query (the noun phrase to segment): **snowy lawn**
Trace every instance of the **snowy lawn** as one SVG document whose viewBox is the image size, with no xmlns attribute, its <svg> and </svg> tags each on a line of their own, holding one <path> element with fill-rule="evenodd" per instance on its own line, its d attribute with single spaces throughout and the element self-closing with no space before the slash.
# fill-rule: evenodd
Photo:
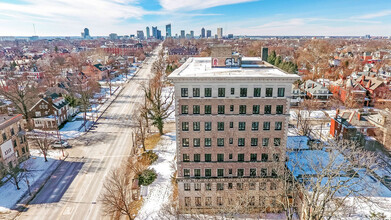
<svg viewBox="0 0 391 220">
<path fill-rule="evenodd" d="M 149 167 L 155 169 L 158 176 L 156 180 L 152 184 L 148 186 L 148 195 L 142 199 L 144 199 L 143 205 L 141 208 L 136 219 L 142 220 L 151 219 L 158 219 L 159 212 L 163 206 L 165 204 L 170 200 L 170 196 L 172 193 L 173 188 L 171 182 L 171 177 L 174 172 L 172 165 L 175 161 L 176 144 L 175 140 L 176 140 L 175 132 L 171 132 L 162 136 L 160 141 L 153 151 L 159 156 L 158 160 L 153 164 Z"/>
<path fill-rule="evenodd" d="M 317 110 L 319 111 L 311 111 L 309 114 L 309 112 L 305 110 L 301 110 L 301 117 L 305 118 L 309 118 L 314 120 L 319 119 L 324 119 L 328 118 L 323 111 Z M 294 120 L 298 118 L 297 111 L 295 110 L 290 110 L 290 118 Z"/>
<path fill-rule="evenodd" d="M 61 151 L 59 150 L 53 150 L 49 151 L 48 162 L 45 162 L 43 157 L 38 150 L 31 149 L 31 157 L 27 160 L 19 165 L 21 168 L 25 167 L 28 171 L 28 180 L 30 184 L 32 190 L 37 190 L 37 189 L 41 182 L 45 180 L 57 166 L 61 161 L 57 159 L 62 156 Z M 28 189 L 27 184 L 25 180 L 22 180 L 19 185 L 21 189 L 16 191 L 16 187 L 9 181 L 0 187 L 0 213 L 8 213 L 16 204 L 20 199 L 28 194 Z"/>
</svg>

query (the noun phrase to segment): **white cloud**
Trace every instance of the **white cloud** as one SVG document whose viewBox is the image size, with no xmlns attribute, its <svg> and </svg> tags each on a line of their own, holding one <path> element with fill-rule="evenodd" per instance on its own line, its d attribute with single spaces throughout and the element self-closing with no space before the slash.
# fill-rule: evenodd
<svg viewBox="0 0 391 220">
<path fill-rule="evenodd" d="M 235 4 L 248 2 L 255 1 L 257 0 L 159 0 L 160 4 L 163 8 L 164 10 L 171 11 L 183 10 L 186 11 L 198 10 L 203 9 L 210 8 L 218 6 Z"/>
<path fill-rule="evenodd" d="M 391 15 L 391 10 L 384 10 L 382 11 L 381 11 L 373 13 L 366 14 L 359 16 L 353 17 L 351 18 L 365 19 L 369 19 L 382 17 L 386 16 Z"/>
</svg>

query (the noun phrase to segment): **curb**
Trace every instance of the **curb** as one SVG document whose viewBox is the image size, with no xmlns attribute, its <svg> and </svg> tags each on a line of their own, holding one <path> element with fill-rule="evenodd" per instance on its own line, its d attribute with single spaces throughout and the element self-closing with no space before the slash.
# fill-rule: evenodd
<svg viewBox="0 0 391 220">
<path fill-rule="evenodd" d="M 15 207 L 16 207 L 15 210 L 19 212 L 17 214 L 14 218 L 14 219 L 22 213 L 20 212 L 23 212 L 29 204 L 36 196 L 46 184 L 48 181 L 57 170 L 67 158 L 69 156 L 67 155 L 62 159 L 64 160 L 59 160 L 61 161 L 57 163 L 57 167 L 52 170 L 52 171 L 40 185 L 39 184 L 38 190 L 32 191 L 31 193 L 32 195 L 25 198 L 28 193 L 28 192 L 25 193 L 21 198 L 21 199 L 16 202 Z M 20 205 L 17 205 L 18 204 Z"/>
</svg>

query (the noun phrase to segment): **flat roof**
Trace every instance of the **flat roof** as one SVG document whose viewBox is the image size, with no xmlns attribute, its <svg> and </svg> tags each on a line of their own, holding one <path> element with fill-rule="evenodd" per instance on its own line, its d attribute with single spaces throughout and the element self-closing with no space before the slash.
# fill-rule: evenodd
<svg viewBox="0 0 391 220">
<path fill-rule="evenodd" d="M 276 78 L 299 79 L 300 77 L 294 74 L 290 74 L 283 71 L 266 62 L 261 64 L 255 65 L 247 65 L 245 64 L 241 67 L 216 67 L 212 68 L 211 63 L 211 57 L 192 57 L 187 60 L 182 66 L 169 75 L 169 79 L 183 78 L 192 77 L 212 77 L 214 78 L 219 77 L 252 78 L 257 78 L 261 77 L 270 78 Z M 246 61 L 257 61 L 262 62 L 261 58 L 257 57 L 242 57 L 242 63 L 246 63 Z"/>
</svg>

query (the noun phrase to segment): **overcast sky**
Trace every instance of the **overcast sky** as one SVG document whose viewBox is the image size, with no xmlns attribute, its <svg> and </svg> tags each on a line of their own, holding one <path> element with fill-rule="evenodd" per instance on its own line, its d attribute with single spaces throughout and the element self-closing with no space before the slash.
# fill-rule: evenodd
<svg viewBox="0 0 391 220">
<path fill-rule="evenodd" d="M 368 34 L 375 36 L 391 36 L 391 0 L 366 1 L 362 0 L 0 0 L 0 36 L 30 36 L 34 34 L 33 23 L 36 28 L 36 34 L 40 36 L 79 36 L 85 27 L 89 27 L 91 36 L 106 36 L 113 32 L 122 35 L 136 34 L 137 29 L 145 31 L 145 26 L 158 26 L 162 31 L 162 35 L 165 35 L 165 24 L 171 23 L 173 36 L 184 28 L 187 34 L 191 30 L 195 30 L 195 35 L 199 35 L 202 27 L 212 30 L 212 34 L 216 34 L 217 27 L 223 27 L 224 36 L 229 33 L 237 35 L 355 35 L 360 36 Z"/>
</svg>

